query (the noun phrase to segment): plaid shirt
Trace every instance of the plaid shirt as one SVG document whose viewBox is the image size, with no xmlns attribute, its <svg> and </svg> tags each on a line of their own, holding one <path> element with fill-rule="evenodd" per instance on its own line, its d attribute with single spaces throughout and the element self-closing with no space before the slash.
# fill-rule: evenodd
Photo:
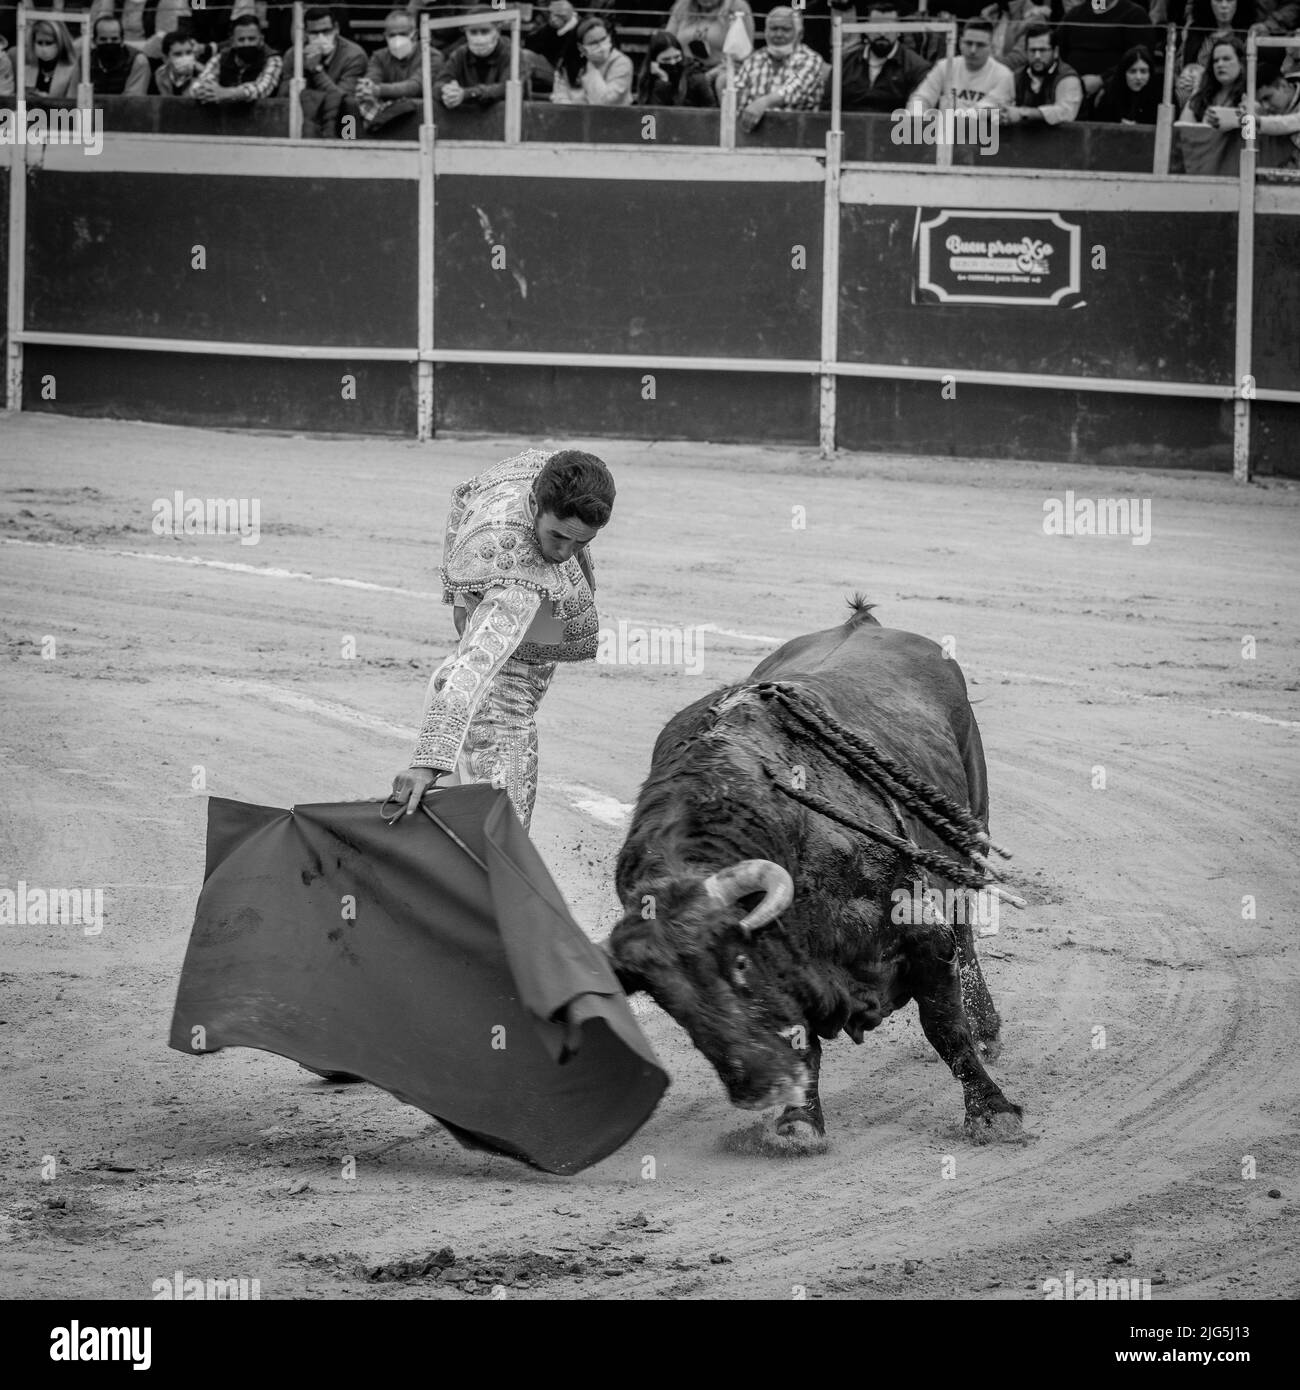
<svg viewBox="0 0 1300 1390">
<path fill-rule="evenodd" d="M 250 102 L 260 98 L 273 96 L 278 88 L 282 69 L 282 60 L 279 55 L 268 53 L 266 61 L 257 77 L 251 81 L 240 84 L 233 89 L 238 95 L 236 99 Z M 212 57 L 188 90 L 187 95 L 196 96 L 201 92 L 209 96 L 219 85 L 219 67 L 224 53 L 218 53 Z"/>
<path fill-rule="evenodd" d="M 765 48 L 757 50 L 741 65 L 737 78 L 737 109 L 742 110 L 753 99 L 780 91 L 785 109 L 814 110 L 820 105 L 825 79 L 825 66 L 821 57 L 813 50 L 800 42 L 790 57 L 781 62 L 775 61 Z"/>
</svg>

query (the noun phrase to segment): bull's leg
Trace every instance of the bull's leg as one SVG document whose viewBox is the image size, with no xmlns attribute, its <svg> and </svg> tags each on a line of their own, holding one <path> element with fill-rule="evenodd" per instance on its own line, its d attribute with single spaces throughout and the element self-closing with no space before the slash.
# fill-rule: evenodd
<svg viewBox="0 0 1300 1390">
<path fill-rule="evenodd" d="M 947 961 L 941 960 L 931 951 L 922 950 L 913 961 L 914 996 L 917 1001 L 921 1024 L 926 1037 L 962 1085 L 968 1125 L 981 1127 L 992 1124 L 996 1115 L 1006 1114 L 1018 1120 L 1022 1114 L 1022 1108 L 1009 1101 L 988 1074 L 981 1061 L 963 1005 L 957 952 Z"/>
<path fill-rule="evenodd" d="M 807 1069 L 809 1079 L 805 1091 L 805 1100 L 803 1106 L 787 1106 L 777 1121 L 776 1129 L 779 1136 L 791 1138 L 825 1137 L 825 1128 L 818 1088 L 821 1054 L 820 1041 L 815 1034 L 806 1034 L 808 1040 L 804 1047 L 791 1045 Z"/>
<path fill-rule="evenodd" d="M 962 1001 L 976 1040 L 986 1057 L 995 1060 L 1000 1049 L 1001 1021 L 984 978 L 976 951 L 971 923 L 968 918 L 955 926 Z"/>
</svg>

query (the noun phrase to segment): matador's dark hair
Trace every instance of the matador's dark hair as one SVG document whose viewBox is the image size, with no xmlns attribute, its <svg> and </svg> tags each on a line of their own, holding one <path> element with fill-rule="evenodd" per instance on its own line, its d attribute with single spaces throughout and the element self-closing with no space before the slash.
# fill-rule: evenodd
<svg viewBox="0 0 1300 1390">
<path fill-rule="evenodd" d="M 534 486 L 539 512 L 552 512 L 560 521 L 576 517 L 586 526 L 597 528 L 604 526 L 609 520 L 616 494 L 614 481 L 605 463 L 594 455 L 576 450 L 565 450 L 552 455 L 538 475 Z"/>
</svg>

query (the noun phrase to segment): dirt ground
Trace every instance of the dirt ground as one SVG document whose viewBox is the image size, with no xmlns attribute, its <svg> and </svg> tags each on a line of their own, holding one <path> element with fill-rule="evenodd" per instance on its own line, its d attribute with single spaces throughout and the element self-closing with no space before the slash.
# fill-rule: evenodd
<svg viewBox="0 0 1300 1390">
<path fill-rule="evenodd" d="M 988 751 L 995 838 L 1014 851 L 1014 878 L 1031 903 L 980 944 L 1006 1041 L 992 1074 L 1025 1111 L 1032 1143 L 975 1147 L 963 1137 L 960 1087 L 927 1047 L 910 1006 L 855 1048 L 844 1038 L 828 1046 L 822 1078 L 831 1150 L 796 1161 L 736 1153 L 732 1137 L 751 1126 L 677 1024 L 652 1005 L 638 1016 L 674 1081 L 656 1112 L 624 1150 L 575 1178 L 550 1177 L 503 1158 L 464 1151 L 426 1115 L 371 1087 L 329 1085 L 279 1057 L 241 1050 L 190 1058 L 166 1048 L 171 1008 L 204 865 L 205 798 L 191 783 L 201 765 L 209 793 L 275 806 L 383 795 L 408 756 L 428 674 L 450 645 L 436 574 L 448 490 L 521 441 L 382 442 L 257 436 L 38 416 L 0 418 L 1 885 L 103 886 L 106 927 L 1 925 L 0 1295 L 149 1298 L 159 1277 L 257 1278 L 262 1298 L 870 1298 L 901 1295 L 1041 1300 L 1047 1278 L 1150 1278 L 1153 1297 L 1295 1297 L 1300 1291 L 1296 822 L 1300 821 L 1300 650 L 1296 622 L 1300 488 L 1280 482 L 1240 489 L 1223 476 L 1082 469 L 1022 462 L 845 457 L 828 466 L 808 452 L 591 441 L 618 477 L 619 509 L 597 547 L 604 623 L 707 624 L 702 675 L 676 667 L 588 665 L 560 670 L 541 713 L 542 787 L 533 835 L 580 923 L 599 939 L 614 923 L 613 862 L 657 732 L 672 713 L 710 688 L 740 678 L 780 640 L 839 621 L 846 593 L 864 590 L 883 622 L 956 643 Z M 261 541 L 152 534 L 153 500 L 186 495 L 260 498 Z M 1066 494 L 1151 499 L 1151 538 L 1044 535 L 1044 503 Z"/>
</svg>

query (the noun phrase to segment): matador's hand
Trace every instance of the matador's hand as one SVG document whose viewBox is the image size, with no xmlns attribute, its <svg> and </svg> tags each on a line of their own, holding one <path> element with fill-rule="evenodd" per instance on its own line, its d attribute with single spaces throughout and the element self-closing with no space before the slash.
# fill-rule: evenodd
<svg viewBox="0 0 1300 1390">
<path fill-rule="evenodd" d="M 426 792 L 434 785 L 439 778 L 448 775 L 446 770 L 421 767 L 411 767 L 400 772 L 394 779 L 392 794 L 393 799 L 406 802 L 404 814 L 408 816 L 414 813 Z"/>
</svg>

